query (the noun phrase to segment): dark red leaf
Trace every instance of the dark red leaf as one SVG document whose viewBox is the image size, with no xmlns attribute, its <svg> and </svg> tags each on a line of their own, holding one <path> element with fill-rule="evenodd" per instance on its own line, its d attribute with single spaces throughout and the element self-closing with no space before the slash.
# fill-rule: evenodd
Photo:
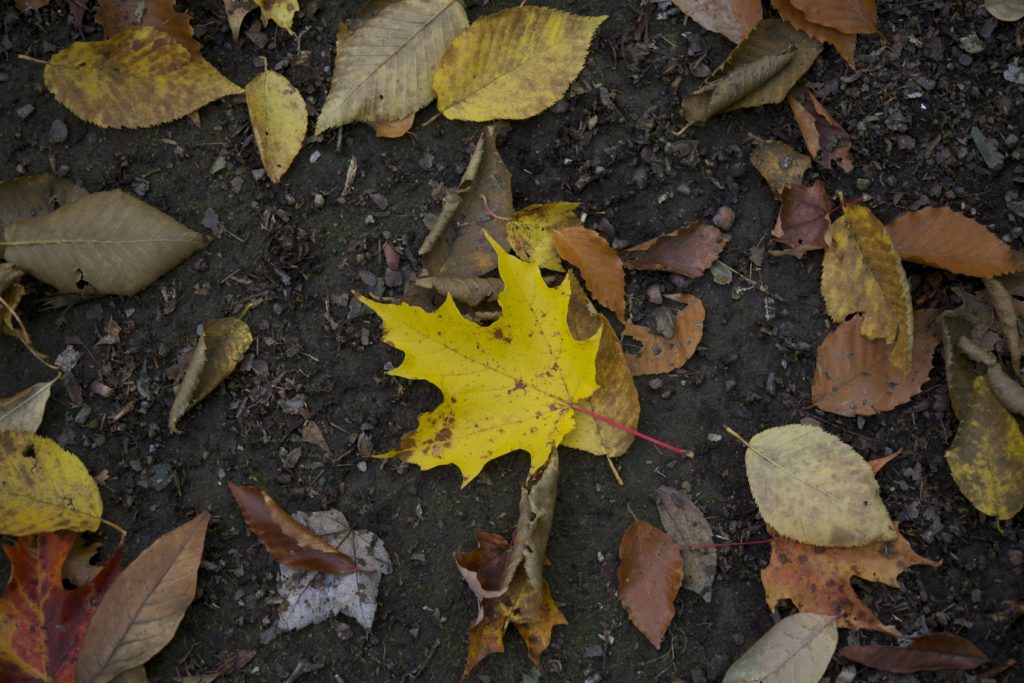
<svg viewBox="0 0 1024 683">
<path fill-rule="evenodd" d="M 909 647 L 885 646 L 848 646 L 841 649 L 840 654 L 850 660 L 882 671 L 900 674 L 953 669 L 967 671 L 988 662 L 988 657 L 969 641 L 957 635 L 945 633 L 937 633 L 921 636 L 914 639 Z"/>
</svg>

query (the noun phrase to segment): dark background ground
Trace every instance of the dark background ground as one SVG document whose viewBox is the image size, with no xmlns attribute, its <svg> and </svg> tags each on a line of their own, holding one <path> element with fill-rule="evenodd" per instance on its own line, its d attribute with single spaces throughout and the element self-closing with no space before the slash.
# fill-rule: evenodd
<svg viewBox="0 0 1024 683">
<path fill-rule="evenodd" d="M 109 477 L 102 488 L 106 516 L 129 529 L 128 558 L 202 509 L 213 512 L 198 595 L 173 643 L 147 666 L 154 680 L 211 670 L 238 650 L 257 649 L 245 680 L 283 681 L 301 660 L 322 667 L 304 680 L 401 680 L 425 663 L 422 680 L 456 680 L 476 604 L 456 572 L 450 552 L 473 548 L 476 529 L 510 532 L 528 459 L 518 454 L 493 463 L 464 491 L 454 467 L 422 472 L 360 457 L 355 444 L 363 432 L 377 453 L 390 448 L 438 398 L 433 388 L 384 376 L 401 355 L 379 342 L 379 324 L 373 316 L 348 317 L 347 294 L 384 274 L 380 243 L 391 236 L 415 253 L 444 190 L 456 185 L 480 126 L 441 120 L 399 141 L 378 140 L 361 124 L 309 140 L 279 187 L 252 175 L 260 166 L 242 97 L 203 108 L 201 129 L 186 120 L 141 131 L 102 130 L 77 119 L 44 90 L 41 66 L 15 59 L 20 52 L 42 59 L 82 37 L 68 27 L 66 0 L 54 0 L 48 9 L 24 15 L 5 4 L 0 69 L 0 178 L 55 170 L 93 191 L 123 187 L 198 231 L 211 208 L 226 230 L 213 244 L 136 297 L 95 299 L 66 310 L 44 310 L 47 288 L 37 284 L 21 308 L 38 346 L 52 358 L 70 344 L 83 354 L 73 376 L 85 390 L 81 406 L 59 384 L 41 429 Z M 659 484 L 688 487 L 719 535 L 734 540 L 766 537 L 744 479 L 741 445 L 722 435 L 726 424 L 745 434 L 811 417 L 870 457 L 903 451 L 880 475 L 883 498 L 916 550 L 945 564 L 905 572 L 902 591 L 860 582 L 859 591 L 884 620 L 911 634 L 943 629 L 968 636 L 994 658 L 1021 657 L 1022 626 L 994 622 L 1001 600 L 1021 598 L 1020 527 L 1011 520 L 1001 532 L 958 494 L 942 455 L 955 430 L 940 366 L 913 403 L 879 417 L 855 421 L 821 413 L 809 407 L 814 351 L 829 327 L 817 289 L 821 257 L 760 259 L 777 207 L 766 185 L 748 163 L 752 134 L 800 145 L 799 134 L 785 105 L 725 115 L 676 139 L 679 101 L 731 47 L 660 3 L 583 0 L 544 3 L 579 13 L 611 15 L 597 35 L 587 67 L 562 103 L 539 117 L 513 125 L 498 147 L 512 173 L 516 206 L 551 200 L 580 200 L 589 226 L 605 225 L 621 243 L 636 243 L 731 205 L 739 216 L 722 260 L 764 287 L 716 286 L 709 277 L 682 285 L 703 298 L 709 314 L 702 348 L 681 372 L 639 380 L 643 431 L 698 451 L 688 462 L 639 442 L 618 462 L 627 485 L 617 486 L 601 458 L 566 451 L 547 576 L 570 625 L 558 628 L 542 663 L 546 681 L 713 680 L 773 622 L 757 575 L 770 550 L 759 546 L 721 552 L 712 604 L 681 592 L 677 617 L 659 653 L 632 628 L 614 593 L 618 541 L 633 515 L 657 522 L 653 492 Z M 828 47 L 806 78 L 830 112 L 854 135 L 854 173 L 824 173 L 830 190 L 863 196 L 883 220 L 930 202 L 968 212 L 1020 250 L 1024 214 L 1015 200 L 1024 190 L 1020 143 L 1024 88 L 1001 75 L 1020 55 L 1020 25 L 997 23 L 977 2 L 923 2 L 880 6 L 881 37 L 860 38 L 856 73 Z M 337 619 L 260 645 L 259 634 L 274 620 L 276 565 L 246 530 L 224 483 L 229 480 L 265 486 L 287 510 L 341 508 L 354 524 L 382 535 L 396 566 L 384 580 L 374 632 L 340 637 Z M 358 11 L 359 2 L 325 3 L 295 20 L 300 41 L 271 26 L 260 33 L 255 12 L 242 27 L 269 41 L 261 50 L 248 36 L 233 44 L 218 1 L 188 3 L 205 57 L 240 85 L 259 72 L 263 55 L 298 87 L 316 113 L 328 89 L 336 23 Z M 167 374 L 204 320 L 241 312 L 250 302 L 261 302 L 246 316 L 256 337 L 249 362 L 184 421 L 185 436 L 170 436 L 165 426 L 174 386 Z M 11 394 L 48 373 L 13 341 L 0 342 L 0 395 Z M 487 659 L 474 675 L 477 680 L 520 681 L 532 671 L 518 636 L 508 635 L 508 654 Z M 954 278 L 909 265 L 916 304 L 952 307 Z M 290 413 L 302 401 L 326 435 L 332 457 L 298 439 L 304 417 Z M 969 137 L 976 125 L 1008 156 L 1002 169 L 989 170 Z M 632 280 L 634 318 L 651 314 L 642 292 L 653 281 L 678 290 L 679 281 L 652 274 Z M 360 169 L 346 204 L 337 202 L 352 157 Z M 468 1 L 470 19 L 517 3 Z M 96 346 L 109 320 L 123 328 L 118 346 Z M 108 400 L 87 391 L 95 378 L 117 390 Z M 889 640 L 843 631 L 840 644 Z M 969 55 L 960 39 L 975 35 L 983 50 Z M 100 37 L 89 12 L 85 40 Z M 120 421 L 110 420 L 129 401 L 133 406 Z"/>
</svg>

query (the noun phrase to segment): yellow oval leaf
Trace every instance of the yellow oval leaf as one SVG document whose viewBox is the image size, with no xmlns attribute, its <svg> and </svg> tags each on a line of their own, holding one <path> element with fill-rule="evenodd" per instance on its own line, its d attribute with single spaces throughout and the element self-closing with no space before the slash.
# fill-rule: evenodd
<svg viewBox="0 0 1024 683">
<path fill-rule="evenodd" d="M 231 374 L 250 346 L 253 339 L 248 326 L 238 318 L 229 317 L 210 321 L 204 325 L 203 333 L 196 346 L 171 408 L 169 419 L 169 427 L 172 432 L 181 433 L 177 428 L 177 421 L 189 410 L 205 398 Z"/>
<path fill-rule="evenodd" d="M 91 42 L 77 42 L 52 56 L 44 71 L 45 84 L 58 100 L 80 118 L 102 127 L 117 128 L 139 128 L 153 126 L 183 117 L 212 101 L 243 91 L 202 58 L 192 60 L 189 51 L 168 34 L 148 26 L 127 30 L 108 40 Z"/>
<path fill-rule="evenodd" d="M 25 432 L 0 431 L 0 534 L 18 536 L 61 530 L 82 531 L 95 531 L 101 522 L 102 505 L 98 488 L 85 466 L 76 456 L 64 450 L 55 442 L 50 439 Z"/>
<path fill-rule="evenodd" d="M 450 119 L 481 121 L 501 119 L 524 119 L 539 114 L 559 100 L 582 69 L 593 34 L 607 16 L 587 17 L 540 7 L 526 6 L 507 9 L 481 18 L 456 37 L 442 59 L 434 75 L 433 86 L 438 98 L 438 110 Z"/>
<path fill-rule="evenodd" d="M 254 0 L 255 3 L 261 10 L 262 19 L 265 25 L 271 20 L 290 34 L 294 34 L 292 27 L 294 16 L 299 10 L 299 3 L 295 0 Z"/>
<path fill-rule="evenodd" d="M 300 149 L 307 130 L 307 112 L 305 103 L 301 95 L 283 75 L 267 70 L 253 78 L 246 87 L 245 94 L 257 148 L 268 177 L 276 184 L 288 169 Z"/>
</svg>

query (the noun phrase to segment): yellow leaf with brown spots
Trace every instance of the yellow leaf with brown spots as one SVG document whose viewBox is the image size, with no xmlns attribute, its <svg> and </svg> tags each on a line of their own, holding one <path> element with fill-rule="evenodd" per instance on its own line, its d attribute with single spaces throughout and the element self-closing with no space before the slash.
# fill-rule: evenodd
<svg viewBox="0 0 1024 683">
<path fill-rule="evenodd" d="M 148 26 L 127 30 L 105 41 L 77 42 L 52 56 L 44 71 L 45 84 L 58 100 L 80 118 L 102 127 L 113 128 L 138 128 L 154 126 L 184 117 L 208 103 L 231 94 L 241 94 L 243 90 L 220 74 L 213 66 L 201 58 L 193 60 L 188 50 L 166 33 Z"/>
<path fill-rule="evenodd" d="M 292 24 L 295 13 L 300 9 L 297 0 L 254 0 L 256 5 L 260 8 L 264 24 L 272 21 L 290 34 L 294 34 L 292 28 Z"/>
<path fill-rule="evenodd" d="M 889 357 L 892 364 L 906 374 L 911 370 L 913 349 L 913 311 L 909 285 L 900 257 L 882 223 L 865 206 L 847 205 L 842 216 L 831 225 L 833 247 L 825 252 L 822 269 L 821 290 L 829 316 L 836 322 L 842 322 L 852 313 L 864 313 L 861 334 L 870 339 L 882 339 L 891 346 Z"/>
<path fill-rule="evenodd" d="M 442 58 L 433 78 L 433 88 L 437 95 L 437 110 L 450 119 L 473 121 L 488 121 L 500 119 L 525 119 L 537 115 L 558 101 L 583 68 L 592 37 L 606 16 L 580 16 L 544 7 L 520 6 L 486 15 L 456 37 Z"/>
<path fill-rule="evenodd" d="M 265 71 L 252 79 L 245 89 L 247 103 L 256 143 L 264 168 L 272 182 L 277 183 L 286 172 L 300 149 L 307 130 L 307 112 L 305 102 L 296 88 L 283 75 L 270 71 Z"/>
<path fill-rule="evenodd" d="M 976 508 L 985 514 L 1003 520 L 1011 520 L 1024 506 L 1024 437 L 1016 420 L 995 397 L 986 379 L 981 376 L 974 378 L 971 399 L 946 457 L 954 480 L 961 491 Z"/>
<path fill-rule="evenodd" d="M 403 363 L 390 374 L 410 379 L 424 379 L 436 385 L 446 397 L 435 411 L 421 415 L 417 429 L 403 436 L 397 448 L 380 457 L 398 456 L 425 469 L 452 463 L 462 471 L 464 486 L 478 474 L 487 462 L 519 448 L 531 454 L 531 473 L 541 467 L 576 424 L 572 404 L 590 396 L 597 389 L 595 361 L 600 341 L 600 333 L 580 342 L 574 338 L 567 321 L 571 285 L 567 279 L 557 288 L 547 288 L 536 265 L 527 264 L 497 248 L 498 269 L 505 286 L 498 299 L 503 314 L 496 323 L 484 328 L 463 318 L 450 297 L 432 314 L 407 304 L 390 305 L 360 298 L 383 319 L 385 341 L 406 353 Z"/>
</svg>

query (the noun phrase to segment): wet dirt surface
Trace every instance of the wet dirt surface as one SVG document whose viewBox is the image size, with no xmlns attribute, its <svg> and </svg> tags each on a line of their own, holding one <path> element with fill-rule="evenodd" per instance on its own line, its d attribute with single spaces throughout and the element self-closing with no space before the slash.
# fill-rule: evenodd
<svg viewBox="0 0 1024 683">
<path fill-rule="evenodd" d="M 136 297 L 102 297 L 55 310 L 44 307 L 51 290 L 36 282 L 20 308 L 37 346 L 52 358 L 71 345 L 82 355 L 70 378 L 57 385 L 40 431 L 80 456 L 94 474 L 103 473 L 104 515 L 129 530 L 128 559 L 202 509 L 213 513 L 196 599 L 173 642 L 146 667 L 154 681 L 213 670 L 240 650 L 258 651 L 237 679 L 280 682 L 304 665 L 303 681 L 457 680 L 476 605 L 450 555 L 474 547 L 477 529 L 511 533 L 528 458 L 521 453 L 497 460 L 464 490 L 454 467 L 426 471 L 364 456 L 390 449 L 440 397 L 433 387 L 386 376 L 402 355 L 381 343 L 378 319 L 351 299 L 351 290 L 396 296 L 384 280 L 383 241 L 395 240 L 412 274 L 417 250 L 446 190 L 456 185 L 481 127 L 440 119 L 400 140 L 379 140 L 362 124 L 310 138 L 280 186 L 263 177 L 243 97 L 230 97 L 202 109 L 199 129 L 187 120 L 138 131 L 103 130 L 79 120 L 46 92 L 40 65 L 16 59 L 19 53 L 43 59 L 82 36 L 69 26 L 65 2 L 54 0 L 51 7 L 24 15 L 5 5 L 0 75 L 0 178 L 54 171 L 94 191 L 121 187 L 216 241 Z M 678 137 L 680 101 L 731 47 L 664 4 L 581 0 L 545 3 L 581 14 L 606 14 L 586 67 L 563 101 L 537 118 L 511 124 L 497 146 L 512 174 L 515 206 L 554 200 L 579 201 L 587 223 L 624 247 L 733 207 L 737 217 L 722 261 L 737 273 L 729 285 L 657 274 L 633 275 L 628 292 L 632 318 L 651 323 L 648 285 L 700 295 L 708 312 L 701 348 L 680 372 L 639 379 L 642 431 L 697 452 L 689 461 L 639 441 L 617 463 L 626 485 L 618 486 L 602 458 L 565 450 L 546 578 L 570 625 L 558 628 L 542 662 L 543 681 L 714 680 L 773 623 L 757 573 L 771 554 L 766 545 L 721 550 L 711 604 L 686 591 L 677 598 L 677 616 L 658 652 L 632 627 L 615 593 L 618 540 L 634 517 L 656 522 L 655 489 L 664 483 L 690 492 L 721 540 L 763 539 L 767 534 L 746 485 L 742 446 L 724 433 L 726 425 L 747 436 L 772 426 L 812 419 L 869 458 L 901 452 L 878 476 L 885 503 L 916 551 L 944 565 L 907 570 L 900 590 L 854 580 L 865 603 L 906 634 L 948 630 L 968 637 L 995 660 L 1021 656 L 1024 626 L 996 619 L 1002 601 L 1023 597 L 1020 521 L 997 525 L 977 512 L 957 490 L 942 456 L 957 426 L 947 398 L 940 355 L 923 392 L 906 405 L 877 417 L 849 420 L 815 410 L 809 400 L 816 348 L 830 327 L 819 292 L 820 252 L 801 259 L 767 256 L 777 203 L 748 160 L 756 136 L 803 146 L 786 105 L 725 114 Z M 880 3 L 880 37 L 860 37 L 855 72 L 827 47 L 805 80 L 853 139 L 854 173 L 813 169 L 834 194 L 863 198 L 883 221 L 923 204 L 947 205 L 973 216 L 1017 249 L 1024 247 L 1022 24 L 999 23 L 974 3 Z M 227 480 L 265 487 L 288 511 L 340 508 L 354 525 L 381 535 L 396 567 L 382 582 L 377 619 L 371 634 L 342 618 L 260 642 L 276 615 L 276 564 L 248 532 L 226 486 Z M 262 57 L 294 83 L 317 113 L 329 86 L 334 28 L 360 5 L 345 0 L 299 14 L 294 38 L 250 15 L 234 44 L 218 2 L 189 6 L 205 58 L 242 85 L 262 69 Z M 165 425 L 181 354 L 193 346 L 198 324 L 248 309 L 255 342 L 241 369 L 182 421 L 183 436 L 170 435 Z M 954 283 L 978 289 L 979 282 L 907 264 L 916 307 L 955 307 Z M 48 373 L 12 340 L 0 341 L 0 396 L 48 378 Z M 534 674 L 521 641 L 510 631 L 505 655 L 488 657 L 471 676 L 475 681 L 519 681 Z M 976 126 L 1005 159 L 988 165 L 970 135 Z M 330 453 L 300 439 L 307 418 L 322 428 Z M 882 634 L 841 632 L 840 643 L 890 643 Z M 518 3 L 467 2 L 471 19 Z M 112 323 L 120 327 L 118 344 L 97 345 Z M 352 159 L 358 168 L 350 194 L 340 196 Z M 89 392 L 94 379 L 115 389 L 110 399 Z M 963 680 L 963 676 L 926 674 L 916 680 Z M 100 37 L 87 12 L 84 39 Z M 857 680 L 892 680 L 865 670 Z M 828 672 L 836 676 L 845 663 L 836 656 Z"/>
</svg>

